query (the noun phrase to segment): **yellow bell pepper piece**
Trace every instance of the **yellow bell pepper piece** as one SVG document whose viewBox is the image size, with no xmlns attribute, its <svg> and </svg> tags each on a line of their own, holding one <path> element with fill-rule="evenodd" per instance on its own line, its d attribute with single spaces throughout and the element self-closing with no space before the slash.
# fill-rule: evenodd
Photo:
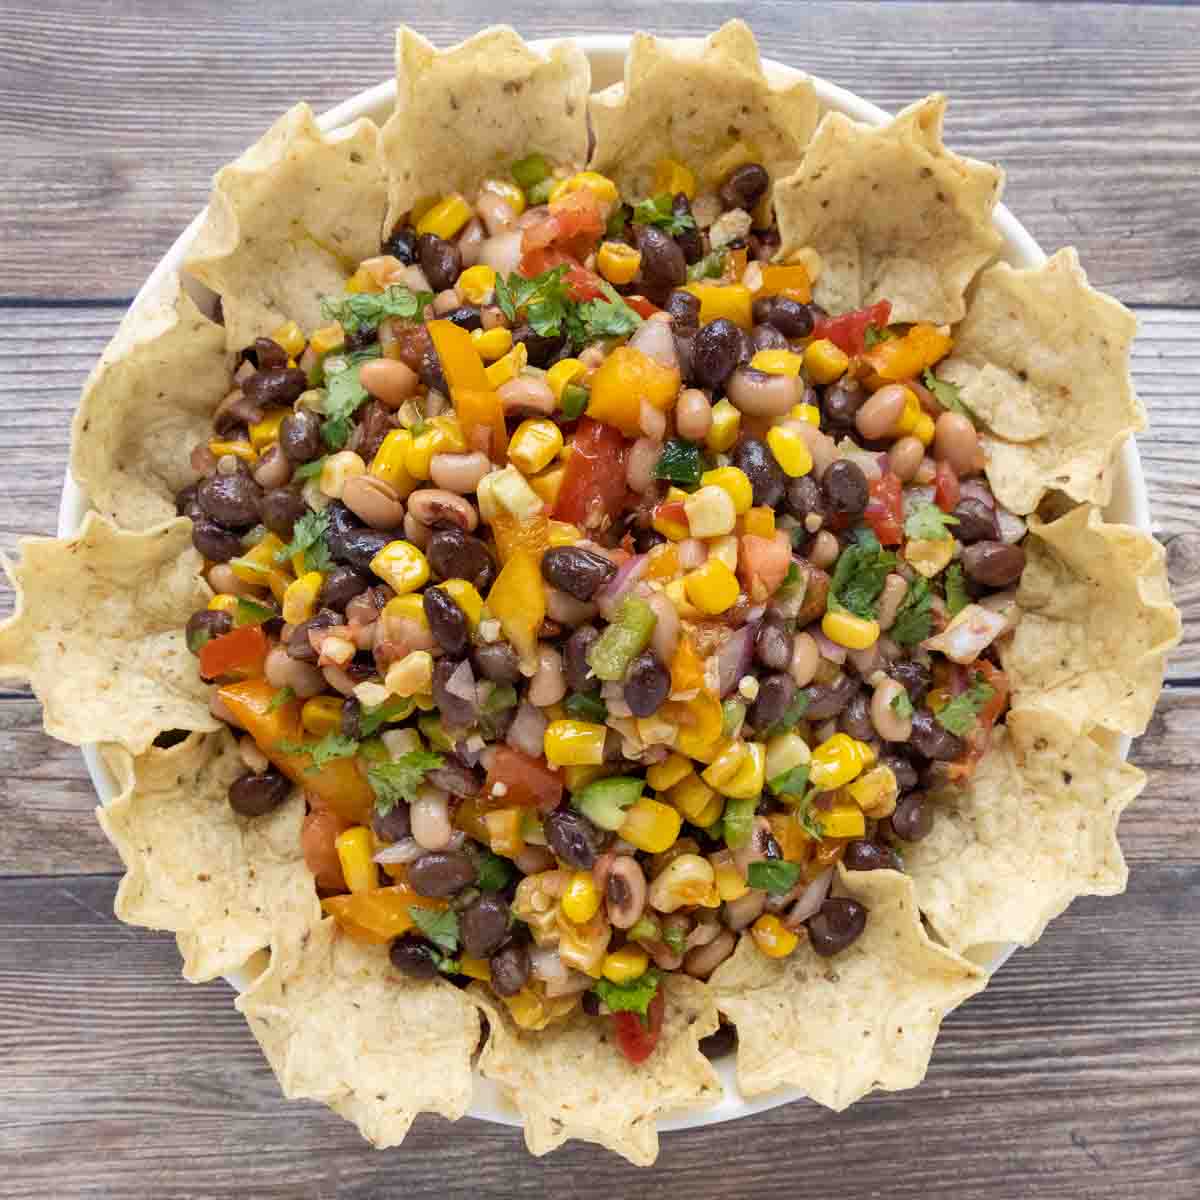
<svg viewBox="0 0 1200 1200">
<path fill-rule="evenodd" d="M 323 582 L 323 577 L 320 572 L 312 571 L 303 574 L 287 586 L 283 597 L 281 614 L 284 621 L 290 624 L 298 624 L 309 619 L 315 615 L 317 601 Z"/>
<path fill-rule="evenodd" d="M 537 496 L 541 499 L 548 509 L 552 509 L 555 505 L 565 477 L 566 465 L 559 463 L 530 478 L 527 482 Z M 570 544 L 581 539 L 582 534 L 574 538 L 570 542 L 554 542 L 552 532 L 550 544 Z"/>
<path fill-rule="evenodd" d="M 486 366 L 486 377 L 489 387 L 496 389 L 519 376 L 528 363 L 528 352 L 524 342 L 514 344 L 503 356 Z"/>
<path fill-rule="evenodd" d="M 282 422 L 291 412 L 291 408 L 273 408 L 265 411 L 262 420 L 251 424 L 248 429 L 251 445 L 255 450 L 260 452 L 279 439 L 279 432 Z"/>
<path fill-rule="evenodd" d="M 679 369 L 664 366 L 640 351 L 630 346 L 621 346 L 611 352 L 593 376 L 589 403 L 585 414 L 593 419 L 614 426 L 627 436 L 636 437 L 641 436 L 640 421 L 641 404 L 644 400 L 660 411 L 666 411 L 674 402 L 680 387 Z"/>
<path fill-rule="evenodd" d="M 755 298 L 783 295 L 802 303 L 808 303 L 811 299 L 811 280 L 805 265 L 797 263 L 789 265 L 766 264 L 762 266 L 762 282 L 754 294 Z"/>
<path fill-rule="evenodd" d="M 685 286 L 684 290 L 696 296 L 700 303 L 700 324 L 703 325 L 720 318 L 726 318 L 748 331 L 753 328 L 752 311 L 752 295 L 749 288 L 740 283 L 726 285 L 710 282 L 695 282 Z"/>
<path fill-rule="evenodd" d="M 454 237 L 467 223 L 473 215 L 471 207 L 461 195 L 455 193 L 445 197 L 431 207 L 419 220 L 416 225 L 417 234 L 433 234 L 440 238 L 448 240 Z"/>
<path fill-rule="evenodd" d="M 904 336 L 881 341 L 861 355 L 864 361 L 878 378 L 878 384 L 918 378 L 926 368 L 930 368 L 948 354 L 953 346 L 953 338 L 927 322 L 919 322 L 911 327 Z"/>
<path fill-rule="evenodd" d="M 545 617 L 545 594 L 538 559 L 526 550 L 518 549 L 511 554 L 493 584 L 488 596 L 488 607 L 494 617 L 500 621 L 503 632 L 527 667 L 537 668 L 537 633 Z"/>
<path fill-rule="evenodd" d="M 669 701 L 660 707 L 660 714 L 678 727 L 675 746 L 680 752 L 699 761 L 709 762 L 720 746 L 723 717 L 720 701 L 709 692 L 701 690 L 692 699 L 685 701 Z"/>
<path fill-rule="evenodd" d="M 654 195 L 667 194 L 673 196 L 681 192 L 690 200 L 695 199 L 697 183 L 694 173 L 685 165 L 674 159 L 666 158 L 658 161 L 655 169 L 653 191 Z"/>
<path fill-rule="evenodd" d="M 267 533 L 257 544 L 249 549 L 245 554 L 230 560 L 229 565 L 238 579 L 253 586 L 266 586 L 270 584 L 272 575 L 282 575 L 285 589 L 289 580 L 278 568 L 276 556 L 285 548 L 281 539 L 272 533 Z"/>
<path fill-rule="evenodd" d="M 453 401 L 461 428 L 475 433 L 483 429 L 491 430 L 491 442 L 488 452 L 494 461 L 502 461 L 507 447 L 507 435 L 501 402 L 494 392 L 480 355 L 469 332 L 445 320 L 430 321 L 426 326 L 434 342 Z"/>
</svg>

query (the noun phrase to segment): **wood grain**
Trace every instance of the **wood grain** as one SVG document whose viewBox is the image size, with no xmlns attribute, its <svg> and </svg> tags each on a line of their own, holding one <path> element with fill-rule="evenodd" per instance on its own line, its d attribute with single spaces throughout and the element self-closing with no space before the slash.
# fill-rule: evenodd
<svg viewBox="0 0 1200 1200">
<path fill-rule="evenodd" d="M 568 12 L 530 0 L 513 0 L 502 16 L 529 36 L 651 28 L 666 34 L 705 32 L 734 15 L 749 17 L 767 54 L 835 81 L 893 110 L 935 89 L 952 96 L 949 141 L 962 152 L 1001 162 L 1008 172 L 1007 201 L 1046 248 L 1075 243 L 1095 280 L 1128 301 L 1185 304 L 1200 301 L 1200 177 L 1194 169 L 1200 136 L 1194 113 L 1200 93 L 1200 12 L 1196 8 L 1067 4 L 811 4 L 758 0 L 752 5 L 702 2 L 671 6 L 639 0 Z M 152 0 L 126 0 L 117 11 L 105 0 L 82 0 L 69 6 L 17 0 L 0 10 L 0 151 L 7 168 L 0 234 L 10 269 L 0 294 L 13 297 L 128 297 L 206 198 L 210 174 L 256 139 L 277 115 L 301 97 L 321 111 L 391 74 L 391 30 L 402 13 L 384 0 L 366 0 L 335 11 L 319 3 L 261 3 L 244 9 L 192 0 L 163 5 Z M 496 19 L 497 9 L 478 0 L 407 13 L 431 39 L 446 44 Z M 47 246 L 78 249 L 66 271 L 46 271 Z"/>
</svg>

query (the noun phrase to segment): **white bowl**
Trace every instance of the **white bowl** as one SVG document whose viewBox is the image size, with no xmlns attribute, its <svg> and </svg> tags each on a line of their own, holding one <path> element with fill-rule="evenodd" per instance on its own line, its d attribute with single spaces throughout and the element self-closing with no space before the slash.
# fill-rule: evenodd
<svg viewBox="0 0 1200 1200">
<path fill-rule="evenodd" d="M 804 1098 L 802 1090 L 787 1087 L 755 1098 L 744 1098 L 738 1089 L 733 1058 L 729 1056 L 715 1064 L 725 1089 L 723 1099 L 711 1109 L 665 1116 L 657 1124 L 661 1131 L 690 1128 L 735 1119 Z M 1112 500 L 1107 510 L 1108 518 L 1150 531 L 1148 500 L 1138 451 L 1131 437 L 1123 448 L 1117 463 Z M 382 125 L 394 106 L 395 80 L 369 88 L 320 116 L 318 125 L 327 132 L 367 115 Z M 594 91 L 621 80 L 630 38 L 626 35 L 581 35 L 573 38 L 590 59 Z M 994 224 L 1005 240 L 1003 258 L 1016 267 L 1034 267 L 1046 261 L 1039 245 L 1003 204 L 995 210 Z M 812 81 L 824 109 L 840 111 L 859 121 L 880 126 L 890 119 L 888 113 L 846 90 L 813 76 Z M 476 1075 L 470 1116 L 511 1126 L 521 1124 L 516 1112 L 493 1083 Z M 141 288 L 133 304 L 167 272 L 178 271 L 205 215 L 200 213 L 165 254 Z M 68 473 L 64 484 L 58 520 L 58 536 L 69 536 L 77 530 L 87 510 L 87 500 Z M 83 754 L 90 777 L 102 802 L 110 802 L 115 792 L 113 781 L 93 747 L 84 747 Z M 993 972 L 1012 954 L 1015 945 L 992 945 L 981 964 Z M 766 58 L 763 65 L 771 80 L 793 80 L 801 75 L 796 69 Z M 192 293 L 213 312 L 213 295 L 197 287 Z M 556 38 L 530 42 L 534 50 L 547 51 Z M 227 977 L 239 991 L 247 982 L 243 972 Z M 1128 752 L 1129 739 L 1125 739 L 1123 754 Z"/>
</svg>

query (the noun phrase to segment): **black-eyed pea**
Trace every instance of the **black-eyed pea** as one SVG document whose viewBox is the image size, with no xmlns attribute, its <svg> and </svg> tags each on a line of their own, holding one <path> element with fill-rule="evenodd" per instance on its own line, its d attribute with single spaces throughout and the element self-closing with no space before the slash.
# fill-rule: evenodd
<svg viewBox="0 0 1200 1200">
<path fill-rule="evenodd" d="M 475 507 L 462 496 L 443 488 L 426 488 L 415 491 L 409 496 L 407 507 L 409 515 L 428 528 L 441 523 L 450 523 L 467 533 L 474 531 L 478 525 L 479 518 Z"/>
</svg>

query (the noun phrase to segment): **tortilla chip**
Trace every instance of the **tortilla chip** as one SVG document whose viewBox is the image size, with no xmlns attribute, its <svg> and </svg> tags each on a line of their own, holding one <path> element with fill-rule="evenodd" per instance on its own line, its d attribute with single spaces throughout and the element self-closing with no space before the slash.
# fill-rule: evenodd
<svg viewBox="0 0 1200 1200">
<path fill-rule="evenodd" d="M 493 26 L 443 52 L 406 26 L 397 30 L 396 51 L 397 98 L 395 111 L 382 129 L 382 145 L 388 173 L 388 214 L 385 228 L 390 229 L 418 202 L 458 191 L 471 198 L 482 179 L 493 173 L 508 177 L 512 162 L 538 151 L 555 164 L 582 166 L 588 153 L 587 100 L 591 71 L 586 57 L 572 41 L 555 44 L 548 58 L 532 51 L 518 34 L 506 26 Z"/>
<path fill-rule="evenodd" d="M 981 274 L 964 319 L 955 332 L 954 354 L 937 368 L 938 377 L 960 386 L 962 397 L 985 431 L 986 471 L 994 493 L 1005 506 L 1022 515 L 1033 511 L 1046 493 L 1055 488 L 1080 501 L 1106 505 L 1111 495 L 1115 458 L 1128 435 L 1147 426 L 1144 408 L 1134 393 L 1130 373 L 1130 347 L 1136 332 L 1136 318 L 1116 300 L 1090 287 L 1073 248 L 1065 248 L 1037 268 L 1019 270 L 1000 262 Z"/>
<path fill-rule="evenodd" d="M 386 946 L 361 946 L 338 932 L 334 920 L 322 920 L 300 933 L 288 933 L 274 941 L 270 966 L 236 1001 L 278 1078 L 285 1097 L 318 1100 L 355 1124 L 366 1139 L 380 1149 L 400 1144 L 418 1112 L 436 1112 L 453 1121 L 465 1115 L 472 1093 L 471 1058 L 480 1038 L 479 1014 L 464 992 L 443 980 L 420 982 L 403 977 L 390 963 Z"/>
<path fill-rule="evenodd" d="M 212 731 L 220 726 L 208 708 L 208 691 L 185 644 L 184 627 L 192 612 L 205 606 L 212 593 L 200 575 L 201 558 L 191 546 L 191 522 L 182 517 L 142 533 L 120 531 L 98 513 L 89 512 L 74 539 L 26 538 L 19 543 L 22 554 L 17 564 L 2 560 L 17 595 L 16 612 L 0 626 L 0 678 L 28 682 L 43 706 L 46 733 L 72 745 L 115 741 L 135 755 L 144 752 L 160 732 L 171 729 Z"/>
<path fill-rule="evenodd" d="M 706 38 L 659 39 L 644 33 L 634 34 L 623 81 L 589 97 L 589 109 L 596 141 L 590 167 L 615 179 L 626 197 L 643 198 L 652 192 L 656 164 L 669 157 L 690 166 L 701 180 L 724 152 L 740 141 L 776 180 L 796 169 L 816 125 L 819 105 L 810 80 L 770 82 L 764 74 L 753 34 L 744 22 L 734 19 Z M 710 187 L 721 181 L 708 178 Z"/>
<path fill-rule="evenodd" d="M 122 791 L 110 805 L 96 809 L 97 818 L 128 869 L 116 895 L 115 914 L 123 922 L 176 932 L 187 980 L 200 983 L 239 968 L 254 952 L 270 944 L 274 934 L 289 927 L 304 929 L 321 915 L 312 877 L 300 849 L 300 829 L 306 806 L 300 789 L 272 813 L 251 820 L 237 815 L 227 801 L 228 786 L 245 770 L 232 735 L 224 731 L 193 735 L 169 749 L 152 748 L 136 759 L 118 746 L 102 746 L 102 755 Z"/>
<path fill-rule="evenodd" d="M 1124 890 L 1127 872 L 1115 832 L 1121 812 L 1144 788 L 1145 774 L 1121 760 L 1112 737 L 1100 731 L 1082 737 L 1065 721 L 1049 713 L 1012 710 L 969 785 L 937 808 L 932 830 L 924 840 L 904 848 L 905 865 L 913 877 L 921 909 L 943 942 L 965 954 L 986 943 L 1015 942 L 1029 946 L 1078 895 L 1114 895 Z"/>
<path fill-rule="evenodd" d="M 233 356 L 225 351 L 225 330 L 203 315 L 181 285 L 178 275 L 170 274 L 128 314 L 88 378 L 73 424 L 71 471 L 94 507 L 124 529 L 146 529 L 175 515 L 174 494 L 198 478 L 190 466 L 188 451 L 211 436 L 212 413 L 232 386 Z"/>
<path fill-rule="evenodd" d="M 1010 644 L 1000 652 L 1014 690 L 1013 707 L 1046 712 L 1067 721 L 1078 735 L 1093 725 L 1136 737 L 1145 730 L 1160 692 L 1167 653 L 1180 639 L 1180 617 L 1170 598 L 1164 549 L 1153 538 L 1129 526 L 1106 524 L 1097 509 L 1081 505 L 1049 524 L 1031 517 L 1026 543 L 1027 563 L 1016 597 L 1022 614 Z"/>
<path fill-rule="evenodd" d="M 657 1116 L 669 1110 L 709 1107 L 721 1097 L 722 1089 L 712 1065 L 698 1048 L 699 1039 L 717 1030 L 718 1016 L 709 988 L 687 977 L 666 977 L 666 1012 L 659 1044 L 642 1066 L 631 1066 L 610 1037 L 610 1024 L 577 1011 L 563 1022 L 536 1033 L 522 1031 L 487 989 L 476 985 L 470 992 L 489 1019 L 491 1031 L 478 1063 L 482 1076 L 497 1082 L 522 1113 L 529 1152 L 540 1157 L 574 1137 L 600 1144 L 639 1166 L 652 1165 L 658 1154 Z"/>
<path fill-rule="evenodd" d="M 184 267 L 222 297 L 227 347 L 238 351 L 292 318 L 308 333 L 322 324 L 320 302 L 322 295 L 341 295 L 345 281 L 363 259 L 379 253 L 386 193 L 380 157 L 378 128 L 366 117 L 328 137 L 319 130 L 308 104 L 299 103 L 282 116 L 255 145 L 217 173 L 207 215 Z"/>
<path fill-rule="evenodd" d="M 977 272 L 1000 251 L 1002 238 L 992 223 L 992 213 L 1001 196 L 1004 174 L 999 167 L 952 154 L 941 142 L 946 97 L 935 94 L 903 110 L 890 124 L 879 128 L 860 124 L 836 112 L 824 115 L 797 171 L 776 185 L 774 199 L 782 242 L 779 258 L 815 250 L 824 264 L 814 287 L 814 300 L 832 313 L 844 312 L 885 299 L 892 303 L 892 321 L 955 322 L 965 314 L 964 293 Z"/>
<path fill-rule="evenodd" d="M 929 939 L 922 925 L 911 878 L 893 871 L 850 872 L 841 867 L 834 894 L 855 897 L 870 911 L 865 930 L 856 942 L 833 958 L 821 958 L 805 944 L 784 960 L 763 957 L 748 934 L 743 936 L 733 956 L 716 969 L 710 981 L 719 1009 L 738 1026 L 738 1080 L 744 1095 L 755 1095 L 786 1085 L 801 1087 L 816 1102 L 839 1112 L 874 1089 L 892 1091 L 916 1086 L 925 1075 L 941 1021 L 948 1012 L 986 986 L 986 974 L 975 965 Z"/>
</svg>

